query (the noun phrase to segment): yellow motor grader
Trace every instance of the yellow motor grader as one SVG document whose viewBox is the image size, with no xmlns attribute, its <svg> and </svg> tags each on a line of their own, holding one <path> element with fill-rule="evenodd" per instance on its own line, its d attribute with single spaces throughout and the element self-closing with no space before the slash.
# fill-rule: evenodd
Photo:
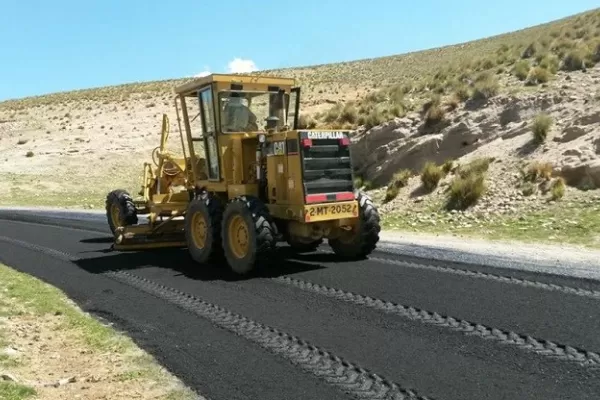
<svg viewBox="0 0 600 400">
<path fill-rule="evenodd" d="M 135 250 L 163 247 L 187 247 L 191 258 L 199 263 L 225 261 L 236 274 L 247 274 L 276 247 L 276 242 L 285 241 L 295 250 L 301 252 L 314 251 L 326 238 L 333 251 L 343 260 L 366 258 L 375 248 L 379 240 L 380 218 L 376 207 L 368 196 L 354 187 L 349 131 L 339 130 L 306 130 L 298 128 L 300 90 L 293 79 L 238 75 L 212 74 L 175 87 L 174 102 L 183 155 L 177 157 L 167 151 L 167 141 L 171 124 L 164 114 L 160 145 L 151 153 L 155 168 L 148 162 L 144 163 L 142 189 L 137 200 L 123 189 L 111 191 L 106 198 L 106 211 L 109 225 L 115 237 L 113 249 L 118 251 Z M 194 106 L 199 110 L 196 116 L 188 117 L 189 109 Z M 147 215 L 148 222 L 141 224 L 138 220 L 139 215 Z"/>
</svg>

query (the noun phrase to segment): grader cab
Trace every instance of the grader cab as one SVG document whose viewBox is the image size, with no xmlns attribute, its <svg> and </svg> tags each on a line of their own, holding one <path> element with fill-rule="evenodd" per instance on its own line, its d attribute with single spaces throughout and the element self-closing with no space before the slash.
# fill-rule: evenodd
<svg viewBox="0 0 600 400">
<path fill-rule="evenodd" d="M 300 91 L 293 79 L 265 77 L 213 74 L 176 87 L 174 100 L 183 156 L 174 158 L 166 149 L 170 126 L 168 118 L 164 114 L 160 146 L 151 153 L 155 169 L 148 163 L 144 163 L 144 175 L 139 199 L 133 199 L 127 191 L 119 189 L 110 192 L 105 202 L 109 225 L 116 238 L 112 249 L 120 251 L 164 247 L 187 247 L 192 259 L 199 263 L 225 261 L 235 273 L 246 274 L 253 270 L 276 246 L 277 242 L 284 241 L 297 251 L 314 251 L 326 238 L 334 252 L 343 259 L 362 259 L 374 250 L 379 239 L 380 223 L 378 210 L 368 196 L 354 187 L 349 131 L 298 130 Z M 192 118 L 188 115 L 188 101 L 197 103 L 198 114 Z M 140 225 L 138 217 L 145 214 L 149 222 Z"/>
</svg>

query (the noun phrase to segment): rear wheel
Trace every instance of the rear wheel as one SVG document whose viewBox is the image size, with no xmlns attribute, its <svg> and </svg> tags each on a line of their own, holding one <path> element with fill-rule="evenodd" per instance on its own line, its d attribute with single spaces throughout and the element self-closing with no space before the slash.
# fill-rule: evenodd
<svg viewBox="0 0 600 400">
<path fill-rule="evenodd" d="M 105 205 L 108 224 L 111 231 L 114 235 L 116 229 L 120 226 L 125 226 L 137 224 L 138 220 L 137 215 L 137 210 L 133 201 L 130 195 L 127 191 L 121 189 L 117 189 L 112 191 L 107 195 Z"/>
<path fill-rule="evenodd" d="M 225 209 L 222 222 L 222 240 L 224 255 L 232 271 L 240 275 L 245 275 L 254 270 L 259 261 L 264 261 L 264 257 L 275 248 L 276 240 L 276 230 L 266 206 L 257 198 L 250 196 L 241 196 L 231 200 Z"/>
<path fill-rule="evenodd" d="M 352 231 L 343 231 L 339 237 L 329 240 L 329 243 L 336 255 L 346 259 L 362 259 L 368 256 L 376 247 L 379 240 L 380 224 L 380 217 L 377 209 L 368 195 L 360 191 L 356 191 L 355 197 L 359 204 L 359 219 L 358 223 Z"/>
<path fill-rule="evenodd" d="M 210 195 L 206 192 L 202 192 L 190 202 L 185 217 L 185 233 L 188 250 L 193 260 L 199 263 L 205 263 L 216 258 L 222 254 L 220 243 L 221 239 L 221 226 L 222 210 L 218 198 Z"/>
</svg>

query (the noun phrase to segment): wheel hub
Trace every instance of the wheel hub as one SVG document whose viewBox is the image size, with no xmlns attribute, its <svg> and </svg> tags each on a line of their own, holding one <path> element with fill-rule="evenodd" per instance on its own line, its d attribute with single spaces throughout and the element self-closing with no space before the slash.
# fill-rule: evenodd
<svg viewBox="0 0 600 400">
<path fill-rule="evenodd" d="M 234 215 L 229 224 L 228 234 L 230 246 L 233 254 L 238 258 L 243 258 L 247 255 L 249 247 L 249 233 L 248 228 L 245 221 L 241 215 Z"/>
<path fill-rule="evenodd" d="M 205 246 L 207 234 L 207 226 L 206 221 L 204 217 L 201 213 L 197 213 L 193 216 L 192 225 L 191 223 L 192 229 L 192 237 L 194 244 L 197 248 L 204 248 Z"/>
</svg>

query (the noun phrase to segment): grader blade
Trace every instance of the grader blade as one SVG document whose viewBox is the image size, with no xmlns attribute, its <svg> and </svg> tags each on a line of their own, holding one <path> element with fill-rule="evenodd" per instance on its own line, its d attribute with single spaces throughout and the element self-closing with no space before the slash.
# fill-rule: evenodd
<svg viewBox="0 0 600 400">
<path fill-rule="evenodd" d="M 115 232 L 115 241 L 112 248 L 118 251 L 130 251 L 152 249 L 186 247 L 185 234 L 183 227 L 183 221 L 170 221 L 160 227 L 162 229 L 151 229 L 150 225 L 137 225 L 117 228 Z"/>
</svg>

